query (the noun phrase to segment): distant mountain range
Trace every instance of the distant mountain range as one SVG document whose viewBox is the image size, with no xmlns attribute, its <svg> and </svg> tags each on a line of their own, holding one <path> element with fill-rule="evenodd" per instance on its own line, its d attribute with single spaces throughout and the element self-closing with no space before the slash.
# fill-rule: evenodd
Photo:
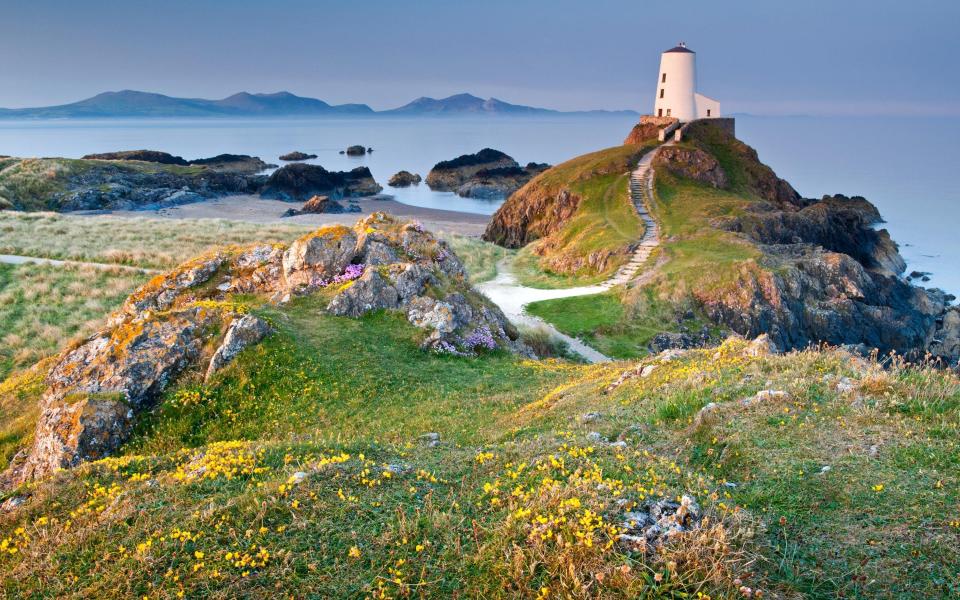
<svg viewBox="0 0 960 600">
<path fill-rule="evenodd" d="M 0 109 L 0 118 L 54 119 L 58 118 L 205 117 L 343 117 L 389 115 L 402 116 L 455 116 L 478 115 L 504 116 L 567 115 L 635 115 L 635 111 L 582 111 L 568 112 L 511 104 L 494 98 L 484 99 L 468 94 L 459 94 L 441 99 L 422 97 L 398 108 L 377 112 L 365 104 L 350 104 L 332 105 L 321 100 L 298 96 L 288 92 L 257 94 L 241 92 L 219 100 L 179 98 L 154 93 L 126 90 L 117 92 L 106 92 L 74 103 L 45 107 L 13 109 Z"/>
</svg>

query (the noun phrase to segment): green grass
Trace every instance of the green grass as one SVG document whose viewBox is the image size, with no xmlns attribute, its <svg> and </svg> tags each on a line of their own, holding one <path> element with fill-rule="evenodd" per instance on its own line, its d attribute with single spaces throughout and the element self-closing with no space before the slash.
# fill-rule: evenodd
<svg viewBox="0 0 960 600">
<path fill-rule="evenodd" d="M 439 232 L 440 237 L 447 240 L 467 269 L 471 283 L 476 284 L 491 280 L 497 275 L 497 263 L 515 254 L 516 252 L 477 238 L 454 234 Z"/>
<path fill-rule="evenodd" d="M 171 268 L 215 246 L 259 242 L 289 242 L 315 228 L 305 226 L 280 224 L 260 224 L 215 219 L 183 220 L 68 215 L 53 213 L 34 213 L 0 212 L 0 253 L 102 263 L 112 263 L 158 269 Z"/>
<path fill-rule="evenodd" d="M 281 312 L 265 308 L 263 313 L 281 332 L 246 355 L 241 363 L 212 388 L 198 388 L 196 383 L 188 383 L 186 390 L 203 389 L 204 402 L 183 407 L 173 401 L 141 423 L 140 432 L 130 446 L 136 451 L 163 452 L 219 440 L 277 438 L 308 432 L 328 442 L 349 443 L 360 439 L 399 443 L 431 430 L 459 443 L 475 444 L 502 431 L 500 417 L 542 394 L 557 381 L 557 375 L 535 363 L 519 363 L 507 354 L 471 360 L 438 356 L 420 351 L 416 337 L 423 332 L 410 326 L 400 314 L 374 314 L 358 320 L 321 315 L 324 302 L 303 298 L 292 308 Z M 177 398 L 178 390 L 168 392 L 167 399 Z"/>
<path fill-rule="evenodd" d="M 129 293 L 148 279 L 147 275 L 133 270 L 116 268 L 101 269 L 83 266 L 19 265 L 0 264 L 0 360 L 0 380 L 13 370 L 24 368 L 57 351 L 59 347 L 72 338 L 92 333 L 102 322 L 108 313 L 120 305 Z"/>
<path fill-rule="evenodd" d="M 528 312 L 545 320 L 557 327 L 563 333 L 582 339 L 591 346 L 610 357 L 620 359 L 638 358 L 648 355 L 648 345 L 654 336 L 661 332 L 677 331 L 680 322 L 688 331 L 697 332 L 708 322 L 702 316 L 691 310 L 694 316 L 690 318 L 687 314 L 688 309 L 659 299 L 649 287 L 633 291 L 620 290 L 599 294 L 536 302 L 527 306 Z M 624 294 L 628 296 L 628 301 L 623 299 Z"/>
<path fill-rule="evenodd" d="M 581 198 L 577 210 L 561 229 L 521 250 L 513 266 L 520 283 L 534 287 L 565 287 L 595 283 L 608 277 L 629 258 L 628 247 L 643 235 L 643 225 L 630 200 L 628 187 L 629 173 L 649 147 L 619 146 L 582 156 L 557 166 L 543 173 L 517 194 L 536 195 L 556 195 L 565 190 Z"/>
<path fill-rule="evenodd" d="M 746 357 L 737 342 L 662 364 L 649 377 L 631 379 L 608 394 L 601 391 L 632 365 L 580 366 L 517 360 L 503 354 L 467 360 L 418 353 L 417 332 L 396 315 L 380 313 L 355 321 L 319 316 L 312 303 L 300 301 L 287 311 L 266 311 L 280 330 L 273 340 L 245 353 L 206 387 L 187 380 L 171 391 L 119 458 L 97 462 L 38 484 L 21 510 L 0 515 L 0 536 L 18 547 L 16 555 L 0 554 L 2 590 L 12 597 L 176 597 L 250 597 L 291 594 L 312 597 L 396 596 L 535 597 L 542 587 L 574 597 L 684 597 L 699 589 L 716 597 L 737 597 L 735 578 L 774 597 L 949 597 L 957 585 L 960 485 L 960 380 L 947 373 L 895 365 L 889 370 L 857 363 L 844 353 L 811 351 L 776 357 Z M 534 541 L 529 535 L 533 514 L 557 514 L 572 502 L 595 511 L 616 523 L 619 498 L 672 496 L 692 493 L 724 531 L 712 530 L 669 547 L 664 555 L 627 555 L 598 541 L 592 549 Z M 764 388 L 785 390 L 789 398 L 743 407 L 739 401 Z M 590 431 L 627 441 L 621 449 L 586 440 Z M 830 383 L 842 375 L 852 378 L 857 392 L 841 396 Z M 696 426 L 693 417 L 708 401 L 720 404 L 720 411 Z M 431 449 L 416 439 L 427 430 L 441 432 L 441 445 Z M 232 477 L 199 475 L 230 466 L 238 469 Z M 405 472 L 385 476 L 387 464 L 405 465 Z M 242 564 L 264 550 L 266 564 Z M 585 412 L 598 412 L 598 421 L 581 423 Z M 596 473 L 603 481 L 577 479 L 583 472 Z"/>
</svg>

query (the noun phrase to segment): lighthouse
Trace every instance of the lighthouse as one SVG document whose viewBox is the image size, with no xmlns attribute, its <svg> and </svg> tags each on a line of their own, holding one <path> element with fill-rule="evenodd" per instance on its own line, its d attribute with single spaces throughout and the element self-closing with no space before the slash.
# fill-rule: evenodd
<svg viewBox="0 0 960 600">
<path fill-rule="evenodd" d="M 658 117 L 673 117 L 682 122 L 689 122 L 696 119 L 720 117 L 720 102 L 697 93 L 696 80 L 696 53 L 689 49 L 684 42 L 680 42 L 677 46 L 665 51 L 661 55 L 653 114 Z"/>
</svg>

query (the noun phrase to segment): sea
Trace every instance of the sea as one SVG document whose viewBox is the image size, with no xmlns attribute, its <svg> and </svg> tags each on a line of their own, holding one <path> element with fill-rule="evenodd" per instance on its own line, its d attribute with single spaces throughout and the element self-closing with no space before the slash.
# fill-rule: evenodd
<svg viewBox="0 0 960 600">
<path fill-rule="evenodd" d="M 312 162 L 334 171 L 367 166 L 382 185 L 401 168 L 425 176 L 434 163 L 488 147 L 504 151 L 522 163 L 543 162 L 555 164 L 581 154 L 621 143 L 636 118 L 628 116 L 558 116 L 554 117 L 313 119 L 227 120 L 136 119 L 0 121 L 0 155 L 81 157 L 86 154 L 128 149 L 155 149 L 192 159 L 224 153 L 249 154 L 277 164 L 278 155 L 295 150 L 318 155 Z M 736 115 L 737 136 L 758 150 L 759 157 L 807 198 L 839 193 L 864 196 L 878 207 L 911 270 L 930 273 L 927 284 L 960 296 L 960 172 L 954 172 L 960 152 L 960 117 L 781 117 Z M 403 189 L 385 188 L 398 201 L 412 205 L 491 215 L 501 202 L 461 198 L 451 193 L 432 192 L 424 185 Z M 354 143 L 373 148 L 372 154 L 352 158 L 339 152 Z"/>
</svg>

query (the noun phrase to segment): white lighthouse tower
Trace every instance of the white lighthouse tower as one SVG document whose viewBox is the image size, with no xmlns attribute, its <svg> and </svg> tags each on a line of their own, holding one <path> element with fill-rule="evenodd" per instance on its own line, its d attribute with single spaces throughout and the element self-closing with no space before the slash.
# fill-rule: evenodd
<svg viewBox="0 0 960 600">
<path fill-rule="evenodd" d="M 720 102 L 697 93 L 696 82 L 696 53 L 686 47 L 681 41 L 679 45 L 662 53 L 653 116 L 675 118 L 682 122 L 688 122 L 696 119 L 720 117 Z"/>
</svg>

